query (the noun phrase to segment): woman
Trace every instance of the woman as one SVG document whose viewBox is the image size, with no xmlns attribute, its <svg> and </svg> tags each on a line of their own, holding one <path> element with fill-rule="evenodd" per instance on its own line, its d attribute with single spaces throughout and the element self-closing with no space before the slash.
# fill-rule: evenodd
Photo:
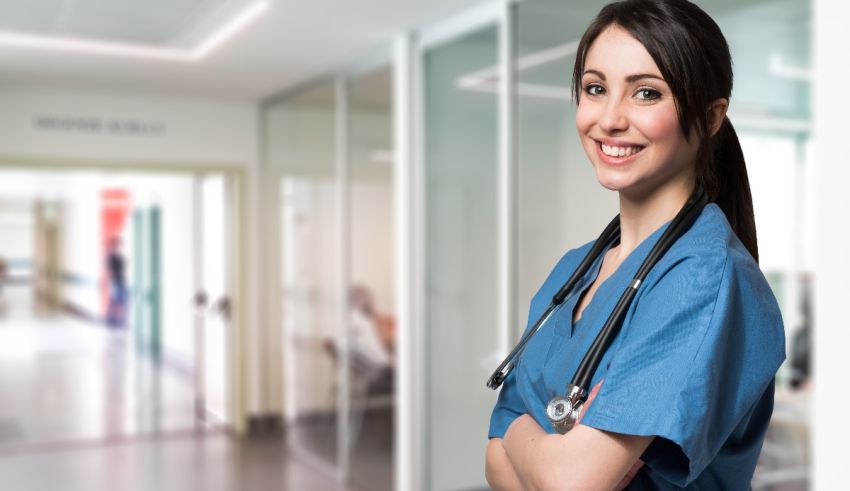
<svg viewBox="0 0 850 491">
<path fill-rule="evenodd" d="M 757 264 L 758 253 L 751 197 L 743 155 L 734 130 L 726 115 L 732 88 L 731 58 L 725 38 L 711 18 L 687 0 L 627 0 L 605 6 L 579 42 L 573 77 L 577 130 L 601 186 L 619 193 L 621 236 L 595 263 L 546 326 L 534 336 L 504 384 L 492 416 L 486 460 L 486 477 L 494 489 L 568 490 L 653 489 L 748 489 L 773 407 L 774 374 L 784 359 L 784 332 L 778 306 Z M 549 398 L 560 393 L 644 258 L 696 187 L 701 186 L 712 201 L 645 278 L 626 316 L 620 334 L 607 351 L 590 385 L 594 388 L 577 425 L 565 435 L 556 434 L 544 411 Z M 531 303 L 529 319 L 536 320 L 591 247 L 588 243 L 562 257 Z"/>
</svg>

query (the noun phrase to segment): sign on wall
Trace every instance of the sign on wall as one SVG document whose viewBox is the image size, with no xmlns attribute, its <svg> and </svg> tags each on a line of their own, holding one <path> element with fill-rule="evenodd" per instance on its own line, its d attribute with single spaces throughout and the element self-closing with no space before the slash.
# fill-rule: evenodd
<svg viewBox="0 0 850 491">
<path fill-rule="evenodd" d="M 116 136 L 163 137 L 166 132 L 166 125 L 163 121 L 93 116 L 63 115 L 35 114 L 32 119 L 32 126 L 34 130 L 48 132 L 86 134 L 98 134 Z"/>
</svg>

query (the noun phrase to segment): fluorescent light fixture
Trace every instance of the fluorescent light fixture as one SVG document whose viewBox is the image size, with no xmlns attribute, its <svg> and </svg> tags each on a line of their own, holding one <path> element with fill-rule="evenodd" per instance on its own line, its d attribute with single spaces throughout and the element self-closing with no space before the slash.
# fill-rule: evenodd
<svg viewBox="0 0 850 491">
<path fill-rule="evenodd" d="M 271 6 L 271 0 L 260 0 L 249 5 L 236 15 L 228 20 L 194 47 L 186 49 L 168 48 L 161 48 L 139 44 L 102 41 L 72 37 L 47 36 L 5 31 L 0 31 L 0 46 L 6 46 L 57 51 L 151 59 L 169 61 L 193 62 L 202 60 L 253 22 Z"/>
<path fill-rule="evenodd" d="M 775 77 L 804 82 L 812 82 L 813 78 L 813 71 L 809 68 L 793 66 L 787 63 L 780 52 L 776 51 L 770 54 L 769 63 L 769 71 Z"/>
<path fill-rule="evenodd" d="M 521 72 L 535 67 L 544 65 L 576 54 L 579 40 L 575 40 L 543 50 L 525 55 L 516 60 L 516 72 Z M 490 93 L 499 93 L 499 67 L 495 65 L 458 77 L 455 85 L 462 90 Z M 572 100 L 572 94 L 569 88 L 520 82 L 516 84 L 518 95 L 531 97 L 569 101 Z"/>
<path fill-rule="evenodd" d="M 562 87 L 537 84 L 517 83 L 516 88 L 517 96 L 526 97 L 567 101 L 573 101 L 571 89 Z M 464 90 L 475 92 L 499 94 L 500 88 L 498 82 L 494 82 L 484 81 L 471 86 L 463 87 L 459 87 Z"/>
<path fill-rule="evenodd" d="M 229 20 L 192 50 L 194 56 L 198 59 L 202 59 L 233 37 L 255 20 L 270 7 L 270 0 L 261 0 L 250 5 L 241 12 Z"/>
</svg>

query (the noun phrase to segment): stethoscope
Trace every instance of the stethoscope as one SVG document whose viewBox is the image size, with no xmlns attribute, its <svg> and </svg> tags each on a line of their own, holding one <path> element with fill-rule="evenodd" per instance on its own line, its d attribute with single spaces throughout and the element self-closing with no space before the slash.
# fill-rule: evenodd
<svg viewBox="0 0 850 491">
<path fill-rule="evenodd" d="M 621 330 L 623 320 L 640 286 L 652 268 L 675 242 L 689 229 L 708 201 L 706 193 L 698 186 L 652 249 L 625 290 L 599 333 L 583 358 L 566 389 L 565 395 L 555 395 L 547 404 L 546 415 L 558 433 L 564 434 L 573 428 L 580 415 L 586 401 L 590 382 L 605 353 Z M 575 286 L 605 249 L 620 238 L 620 224 L 619 215 L 610 222 L 571 276 L 558 292 L 554 295 L 550 304 L 537 321 L 526 333 L 488 379 L 487 386 L 493 390 L 498 389 L 515 366 L 516 361 L 529 341 L 544 325 L 570 294 Z"/>
</svg>

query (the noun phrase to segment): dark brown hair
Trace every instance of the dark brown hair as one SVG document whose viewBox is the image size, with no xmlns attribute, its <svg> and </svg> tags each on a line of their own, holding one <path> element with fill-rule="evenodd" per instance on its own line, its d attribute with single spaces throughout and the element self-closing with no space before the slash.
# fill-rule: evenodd
<svg viewBox="0 0 850 491">
<path fill-rule="evenodd" d="M 757 262 L 758 249 L 751 193 L 744 158 L 737 135 L 727 116 L 718 131 L 712 138 L 710 131 L 709 109 L 712 102 L 721 98 L 730 99 L 733 83 L 732 62 L 728 45 L 718 25 L 701 8 L 686 0 L 623 0 L 605 6 L 586 30 L 578 46 L 572 81 L 574 99 L 577 103 L 582 94 L 581 80 L 585 67 L 586 56 L 593 41 L 609 26 L 616 25 L 627 31 L 643 45 L 658 67 L 674 96 L 681 130 L 687 139 L 694 128 L 700 140 L 697 156 L 696 182 L 723 211 L 733 230 Z"/>
</svg>

